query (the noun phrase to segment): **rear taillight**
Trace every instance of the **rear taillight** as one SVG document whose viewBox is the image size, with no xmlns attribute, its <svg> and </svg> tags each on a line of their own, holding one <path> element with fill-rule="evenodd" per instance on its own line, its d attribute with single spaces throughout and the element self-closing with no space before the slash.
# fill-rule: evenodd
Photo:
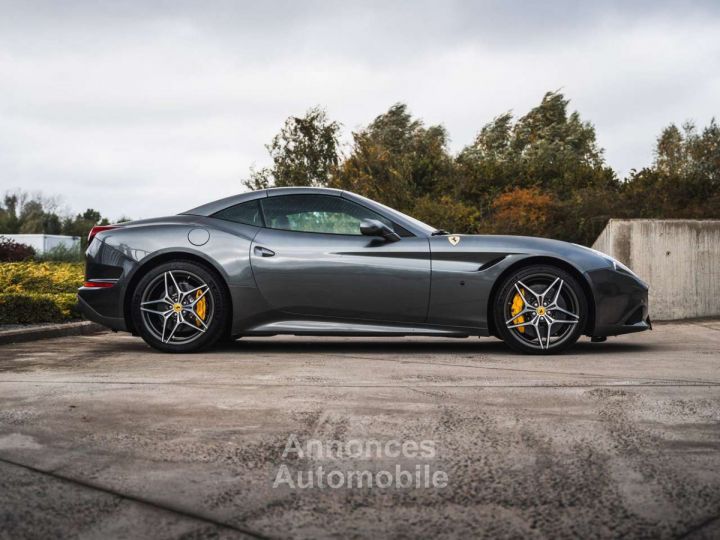
<svg viewBox="0 0 720 540">
<path fill-rule="evenodd" d="M 102 231 L 110 230 L 120 227 L 117 225 L 99 225 L 97 226 L 93 226 L 89 233 L 88 238 L 88 245 L 90 244 L 95 236 Z"/>
</svg>

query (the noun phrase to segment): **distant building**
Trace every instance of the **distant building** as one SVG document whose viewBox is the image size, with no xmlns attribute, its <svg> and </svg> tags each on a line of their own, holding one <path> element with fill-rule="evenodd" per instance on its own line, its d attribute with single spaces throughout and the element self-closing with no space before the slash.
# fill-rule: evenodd
<svg viewBox="0 0 720 540">
<path fill-rule="evenodd" d="M 80 237 L 74 236 L 59 235 L 39 234 L 10 234 L 0 233 L 0 237 L 7 238 L 15 242 L 33 247 L 37 255 L 43 254 L 59 246 L 63 246 L 68 249 L 80 249 Z"/>
</svg>

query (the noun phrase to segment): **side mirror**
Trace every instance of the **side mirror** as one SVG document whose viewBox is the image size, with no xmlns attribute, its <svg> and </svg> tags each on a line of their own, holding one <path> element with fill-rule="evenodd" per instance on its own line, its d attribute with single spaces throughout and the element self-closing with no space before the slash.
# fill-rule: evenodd
<svg viewBox="0 0 720 540">
<path fill-rule="evenodd" d="M 400 236 L 391 228 L 379 220 L 369 219 L 361 221 L 360 228 L 361 233 L 366 236 L 383 237 L 386 241 L 393 242 L 400 240 Z"/>
</svg>

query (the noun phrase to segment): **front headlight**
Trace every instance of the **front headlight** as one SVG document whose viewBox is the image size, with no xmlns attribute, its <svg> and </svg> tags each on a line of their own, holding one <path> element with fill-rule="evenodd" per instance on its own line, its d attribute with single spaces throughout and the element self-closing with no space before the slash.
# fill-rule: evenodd
<svg viewBox="0 0 720 540">
<path fill-rule="evenodd" d="M 605 255 L 605 257 L 612 263 L 614 270 L 631 276 L 641 283 L 646 287 L 650 286 L 641 278 L 627 266 L 621 262 L 609 256 Z"/>
<path fill-rule="evenodd" d="M 612 263 L 615 270 L 627 273 L 637 278 L 638 276 L 628 267 L 619 261 L 611 257 L 608 257 L 609 259 Z"/>
<path fill-rule="evenodd" d="M 587 249 L 593 252 L 607 261 L 611 264 L 614 270 L 622 272 L 630 275 L 638 279 L 641 279 L 631 269 L 619 261 L 612 257 L 600 251 L 584 246 L 579 246 L 579 244 L 574 244 L 580 247 Z"/>
</svg>

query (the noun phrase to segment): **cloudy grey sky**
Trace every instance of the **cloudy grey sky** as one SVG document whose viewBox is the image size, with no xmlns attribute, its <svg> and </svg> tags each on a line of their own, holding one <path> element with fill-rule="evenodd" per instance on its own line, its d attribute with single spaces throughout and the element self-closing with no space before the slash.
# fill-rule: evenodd
<svg viewBox="0 0 720 540">
<path fill-rule="evenodd" d="M 92 207 L 113 218 L 125 215 L 137 218 L 178 212 L 207 201 L 241 191 L 250 166 L 267 164 L 265 145 L 287 117 L 319 104 L 350 133 L 399 100 L 408 103 L 413 113 L 430 123 L 443 123 L 450 132 L 454 152 L 470 142 L 482 125 L 508 109 L 521 116 L 549 90 L 562 89 L 583 118 L 594 123 L 608 162 L 622 174 L 651 163 L 653 141 L 664 125 L 691 119 L 703 125 L 720 113 L 720 2 L 603 1 L 420 1 L 416 2 L 266 1 L 36 1 L 0 2 L 0 191 L 17 188 L 60 196 L 71 211 Z"/>
</svg>

